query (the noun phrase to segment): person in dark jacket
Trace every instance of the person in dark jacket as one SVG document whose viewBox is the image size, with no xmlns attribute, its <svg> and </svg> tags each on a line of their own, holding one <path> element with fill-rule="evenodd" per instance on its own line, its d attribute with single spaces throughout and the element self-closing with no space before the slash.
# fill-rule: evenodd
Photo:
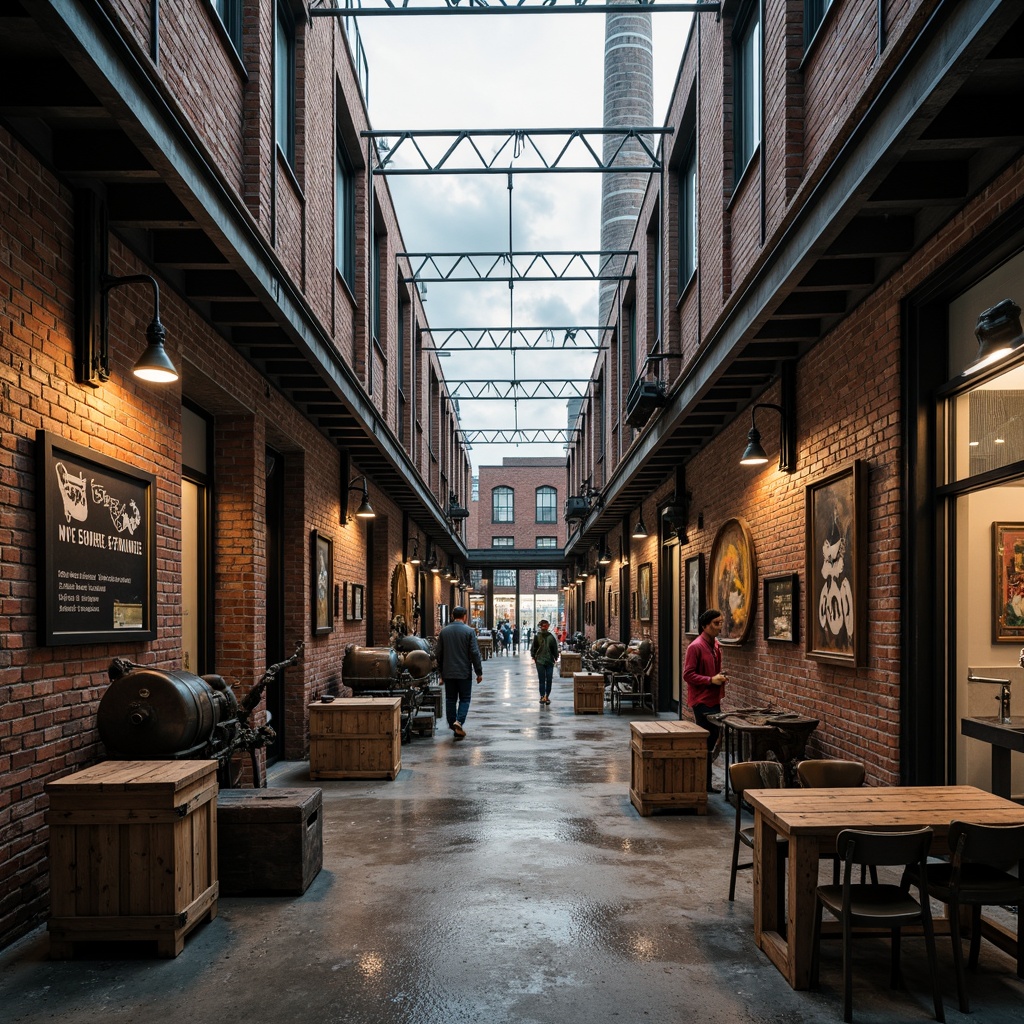
<svg viewBox="0 0 1024 1024">
<path fill-rule="evenodd" d="M 540 694 L 540 703 L 549 705 L 554 666 L 559 657 L 560 651 L 558 642 L 553 634 L 549 630 L 549 621 L 543 618 L 539 623 L 539 629 L 533 640 L 531 647 L 531 657 L 537 666 Z"/>
<path fill-rule="evenodd" d="M 458 741 L 466 736 L 464 727 L 471 700 L 474 668 L 477 682 L 482 682 L 482 660 L 475 631 L 466 624 L 467 612 L 466 607 L 456 606 L 453 610 L 453 621 L 444 627 L 438 636 L 435 648 L 435 657 L 440 678 L 445 688 L 446 718 Z"/>
</svg>

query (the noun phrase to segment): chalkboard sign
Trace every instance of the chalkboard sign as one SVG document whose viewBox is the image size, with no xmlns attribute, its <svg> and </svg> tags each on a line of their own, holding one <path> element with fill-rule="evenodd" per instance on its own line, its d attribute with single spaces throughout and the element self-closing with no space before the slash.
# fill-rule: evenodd
<svg viewBox="0 0 1024 1024">
<path fill-rule="evenodd" d="M 49 432 L 37 431 L 40 554 L 40 643 L 51 645 L 147 640 L 156 638 L 154 616 L 156 604 L 155 541 L 155 477 L 94 452 Z"/>
</svg>

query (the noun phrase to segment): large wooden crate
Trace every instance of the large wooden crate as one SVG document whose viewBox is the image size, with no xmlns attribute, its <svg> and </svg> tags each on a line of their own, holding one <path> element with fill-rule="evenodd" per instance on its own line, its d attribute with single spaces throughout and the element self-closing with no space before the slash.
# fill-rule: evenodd
<svg viewBox="0 0 1024 1024">
<path fill-rule="evenodd" d="M 221 895 L 236 895 L 248 892 L 277 892 L 301 896 L 322 868 L 323 850 L 322 790 L 282 788 L 278 789 L 224 789 L 218 794 L 219 876 Z"/>
<path fill-rule="evenodd" d="M 401 697 L 354 697 L 326 704 L 318 703 L 310 706 L 310 779 L 395 778 L 401 769 Z"/>
<path fill-rule="evenodd" d="M 646 816 L 659 809 L 695 809 L 698 814 L 706 814 L 707 806 L 706 778 L 707 774 L 707 730 L 687 721 L 647 721 L 630 723 L 632 762 L 630 799 L 641 815 Z"/>
<path fill-rule="evenodd" d="M 580 653 L 565 651 L 561 653 L 559 660 L 559 675 L 563 678 L 573 678 L 574 674 L 582 670 L 582 657 Z"/>
<path fill-rule="evenodd" d="M 71 957 L 76 941 L 155 941 L 160 956 L 173 957 L 182 952 L 185 936 L 201 922 L 216 916 L 218 892 L 217 865 L 216 761 L 109 761 L 47 784 L 50 869 L 50 955 L 55 958 Z"/>
<path fill-rule="evenodd" d="M 604 676 L 600 674 L 590 674 L 576 671 L 573 677 L 574 713 L 579 714 L 604 714 Z"/>
</svg>

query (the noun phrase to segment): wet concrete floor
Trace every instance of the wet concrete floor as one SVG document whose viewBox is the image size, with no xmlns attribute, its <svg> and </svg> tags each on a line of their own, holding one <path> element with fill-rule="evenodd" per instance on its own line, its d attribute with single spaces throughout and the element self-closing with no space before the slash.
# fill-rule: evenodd
<svg viewBox="0 0 1024 1024">
<path fill-rule="evenodd" d="M 75 961 L 50 961 L 44 927 L 0 954 L 0 1020 L 13 1022 L 222 1024 L 237 1021 L 384 1024 L 451 1024 L 498 1021 L 562 1024 L 617 1022 L 825 1022 L 842 1020 L 839 943 L 825 943 L 820 991 L 795 993 L 753 943 L 751 871 L 740 872 L 735 903 L 727 900 L 734 812 L 721 796 L 710 796 L 707 817 L 686 813 L 641 817 L 630 803 L 630 721 L 650 717 L 650 712 L 574 716 L 571 681 L 556 678 L 550 707 L 539 705 L 533 665 L 524 655 L 488 659 L 483 684 L 476 687 L 464 740 L 456 742 L 442 723 L 433 737 L 417 737 L 402 748 L 402 769 L 396 780 L 310 782 L 306 761 L 274 765 L 271 786 L 322 788 L 324 805 L 324 868 L 302 897 L 220 898 L 217 918 L 193 931 L 176 960 L 152 959 L 148 946 L 79 945 Z M 932 1014 L 923 942 L 904 940 L 905 989 L 888 990 L 888 943 L 865 940 L 856 945 L 854 1015 L 858 1022 L 928 1021 Z M 984 943 L 979 974 L 971 977 L 972 1016 L 957 1011 L 949 939 L 938 940 L 947 1018 L 992 1024 L 1023 1019 L 1024 987 L 1009 958 Z"/>
</svg>

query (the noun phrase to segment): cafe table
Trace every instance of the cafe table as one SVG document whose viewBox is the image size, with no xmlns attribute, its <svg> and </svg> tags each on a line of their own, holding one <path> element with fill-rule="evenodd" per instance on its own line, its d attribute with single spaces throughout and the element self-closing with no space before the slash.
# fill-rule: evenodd
<svg viewBox="0 0 1024 1024">
<path fill-rule="evenodd" d="M 743 794 L 755 813 L 755 843 L 753 883 L 755 941 L 794 989 L 807 989 L 810 978 L 815 898 L 820 858 L 834 855 L 837 837 L 843 829 L 902 828 L 910 829 L 928 826 L 934 830 L 931 853 L 941 855 L 948 853 L 946 840 L 950 823 L 955 820 L 995 824 L 1024 824 L 1024 806 L 971 786 L 938 786 L 934 787 L 872 787 L 821 789 L 749 789 Z M 788 840 L 785 935 L 780 928 L 776 865 L 778 853 L 776 834 Z"/>
</svg>

